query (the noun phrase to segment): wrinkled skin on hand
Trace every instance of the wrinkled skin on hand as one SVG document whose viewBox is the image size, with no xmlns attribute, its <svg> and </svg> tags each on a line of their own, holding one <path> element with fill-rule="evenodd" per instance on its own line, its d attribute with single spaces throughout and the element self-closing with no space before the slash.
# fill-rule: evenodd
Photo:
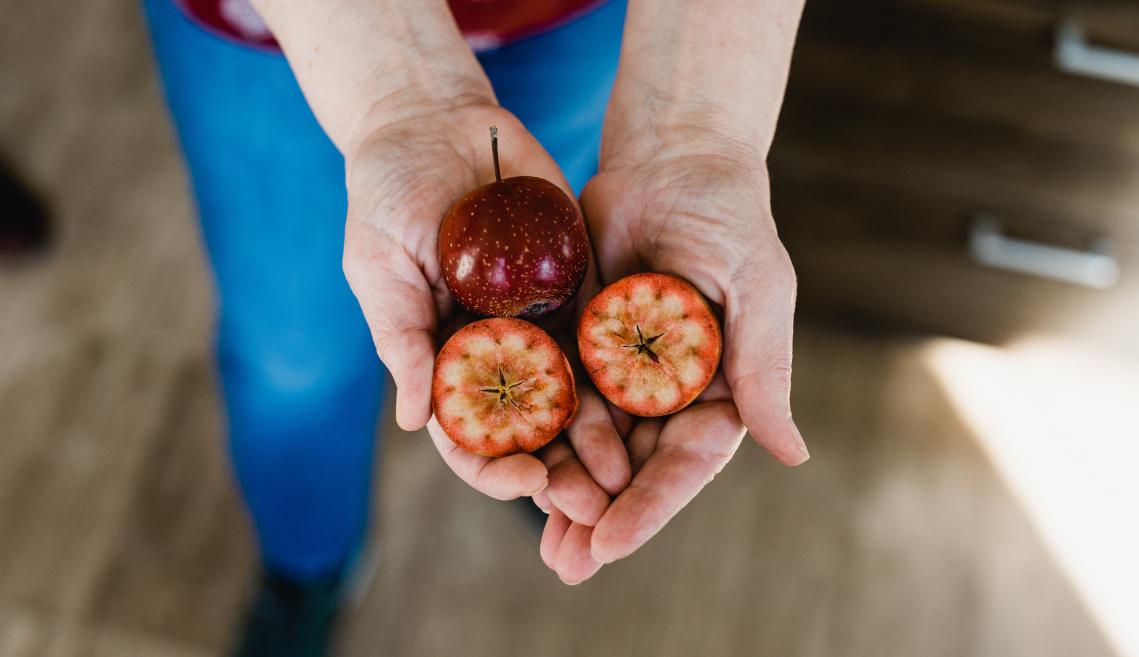
<svg viewBox="0 0 1139 657">
<path fill-rule="evenodd" d="M 693 283 L 723 315 L 725 344 L 721 371 L 695 403 L 674 415 L 662 418 L 635 418 L 607 404 L 617 430 L 625 440 L 634 478 L 613 500 L 599 500 L 584 515 L 579 507 L 571 515 L 557 501 L 567 495 L 556 480 L 534 500 L 550 514 L 541 544 L 542 559 L 568 584 L 589 579 L 602 565 L 631 554 L 654 535 L 716 475 L 734 455 L 746 430 L 781 462 L 795 466 L 809 457 L 790 415 L 791 340 L 796 284 L 793 268 L 776 232 L 770 210 L 767 171 L 761 159 L 729 142 L 711 142 L 702 148 L 658 149 L 656 155 L 638 163 L 606 165 L 584 190 L 582 204 L 594 243 L 602 284 L 641 270 L 674 273 Z M 582 461 L 593 460 L 579 450 Z"/>
<path fill-rule="evenodd" d="M 401 106 L 397 122 L 386 116 L 373 127 L 362 125 L 347 154 L 349 207 L 343 268 L 371 329 L 379 356 L 392 374 L 397 386 L 396 414 L 399 425 L 407 431 L 427 427 L 435 446 L 449 467 L 472 487 L 496 499 L 511 499 L 544 491 L 550 482 L 557 482 L 557 491 L 548 494 L 565 513 L 582 522 L 595 523 L 599 517 L 591 514 L 627 486 L 631 472 L 628 456 L 606 408 L 584 376 L 577 377 L 581 404 L 575 423 L 563 436 L 536 453 L 490 458 L 459 450 L 431 417 L 430 389 L 436 349 L 450 333 L 473 318 L 454 302 L 442 278 L 437 253 L 437 240 L 441 219 L 452 204 L 470 190 L 495 180 L 487 127 L 498 126 L 503 177 L 526 175 L 542 177 L 573 194 L 556 164 L 514 116 L 486 99 L 474 98 L 467 104 Z M 581 304 L 597 289 L 592 265 L 576 302 L 538 322 L 558 340 L 572 362 L 576 360 L 573 331 Z"/>
<path fill-rule="evenodd" d="M 498 500 L 529 496 L 549 514 L 540 549 L 543 560 L 567 583 L 583 582 L 604 564 L 631 554 L 656 533 L 718 473 L 737 450 L 746 429 L 780 461 L 794 466 L 808 457 L 789 413 L 792 323 L 795 294 L 795 274 L 776 233 L 770 212 L 766 170 L 761 160 L 727 142 L 682 151 L 663 149 L 637 163 L 608 163 L 583 191 L 582 204 L 597 258 L 575 303 L 538 322 L 560 342 L 571 362 L 577 361 L 573 331 L 582 306 L 603 284 L 640 270 L 678 274 L 694 284 L 723 315 L 725 344 L 721 371 L 695 403 L 674 416 L 646 419 L 631 417 L 601 399 L 582 372 L 578 373 L 579 412 L 566 434 L 536 453 L 488 459 L 457 448 L 430 417 L 431 366 L 439 343 L 471 317 L 461 312 L 443 282 L 437 256 L 437 236 L 442 215 L 461 195 L 493 179 L 493 161 L 484 137 L 489 125 L 499 127 L 504 176 L 533 175 L 550 180 L 569 193 L 569 186 L 551 158 L 512 115 L 492 103 L 477 100 L 461 106 L 404 108 L 401 120 L 364 129 L 348 155 L 349 211 L 344 259 L 345 272 L 374 335 L 377 351 L 397 383 L 396 420 L 406 431 L 426 427 L 448 467 L 474 488 Z"/>
</svg>

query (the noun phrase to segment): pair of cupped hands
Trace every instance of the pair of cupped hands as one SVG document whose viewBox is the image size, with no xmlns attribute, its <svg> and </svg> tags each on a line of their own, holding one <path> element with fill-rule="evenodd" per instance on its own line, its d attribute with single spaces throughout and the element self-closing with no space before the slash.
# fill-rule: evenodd
<svg viewBox="0 0 1139 657">
<path fill-rule="evenodd" d="M 635 552 L 689 502 L 732 458 L 746 430 L 781 463 L 797 466 L 809 457 L 789 410 L 795 275 L 772 221 L 764 156 L 757 150 L 699 126 L 675 126 L 636 142 L 610 138 L 621 126 L 607 125 L 600 169 L 579 197 L 596 257 L 573 305 L 538 322 L 561 343 L 572 363 L 576 361 L 575 330 L 580 309 L 605 284 L 641 270 L 679 274 L 697 287 L 722 315 L 725 339 L 721 369 L 706 391 L 690 406 L 666 418 L 640 418 L 628 415 L 601 397 L 581 370 L 576 371 L 580 407 L 572 424 L 559 438 L 537 452 L 490 459 L 458 449 L 432 418 L 430 393 L 434 358 L 441 340 L 468 318 L 452 299 L 441 277 L 436 240 L 444 212 L 465 193 L 495 179 L 487 127 L 498 126 L 503 176 L 530 175 L 553 181 L 572 198 L 573 192 L 553 159 L 514 116 L 488 98 L 401 108 L 398 117 L 363 123 L 346 154 L 349 204 L 343 267 L 373 334 L 379 356 L 397 384 L 397 423 L 409 432 L 426 426 L 443 460 L 465 483 L 500 501 L 527 496 L 548 515 L 540 546 L 541 559 L 567 584 L 583 582 L 607 564 Z"/>
</svg>

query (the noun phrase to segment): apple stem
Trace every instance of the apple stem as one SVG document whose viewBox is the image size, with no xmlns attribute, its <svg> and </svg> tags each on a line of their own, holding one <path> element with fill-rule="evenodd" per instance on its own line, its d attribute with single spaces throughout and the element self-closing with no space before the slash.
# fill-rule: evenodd
<svg viewBox="0 0 1139 657">
<path fill-rule="evenodd" d="M 491 125 L 490 129 L 491 143 L 496 182 L 501 182 L 502 178 L 501 177 L 499 160 L 498 147 L 497 127 Z"/>
</svg>

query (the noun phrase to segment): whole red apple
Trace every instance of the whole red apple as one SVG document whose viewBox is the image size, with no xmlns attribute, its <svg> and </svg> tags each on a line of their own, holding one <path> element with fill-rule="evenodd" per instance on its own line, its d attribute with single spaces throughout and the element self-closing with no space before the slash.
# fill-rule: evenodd
<svg viewBox="0 0 1139 657">
<path fill-rule="evenodd" d="M 496 181 L 469 192 L 451 207 L 443 218 L 438 240 L 438 255 L 445 283 L 456 301 L 477 314 L 501 317 L 535 317 L 558 308 L 573 298 L 582 284 L 588 264 L 590 246 L 584 222 L 575 204 L 559 187 L 541 178 L 524 176 L 501 179 L 498 165 L 496 132 L 492 127 L 492 149 L 494 153 Z"/>
</svg>

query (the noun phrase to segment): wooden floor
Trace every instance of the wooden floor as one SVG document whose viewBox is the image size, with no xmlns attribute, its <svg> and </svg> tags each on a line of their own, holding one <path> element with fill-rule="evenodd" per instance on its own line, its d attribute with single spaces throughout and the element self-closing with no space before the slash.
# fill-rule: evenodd
<svg viewBox="0 0 1139 657">
<path fill-rule="evenodd" d="M 467 489 L 445 470 L 424 436 L 387 428 L 374 544 L 375 573 L 342 623 L 338 654 L 348 656 L 639 656 L 1092 657 L 1114 653 L 1016 500 L 985 456 L 927 364 L 921 339 L 860 335 L 834 326 L 801 326 L 796 342 L 795 411 L 814 458 L 801 470 L 779 468 L 749 443 L 719 478 L 648 547 L 578 588 L 565 587 L 539 563 L 536 530 L 516 505 L 490 502 Z M 46 259 L 0 266 L 0 657 L 202 657 L 224 654 L 254 576 L 251 539 L 228 476 L 209 348 L 211 298 L 180 166 L 159 99 L 135 5 L 131 1 L 0 0 L 0 153 L 49 197 L 58 222 L 58 243 Z"/>
</svg>

